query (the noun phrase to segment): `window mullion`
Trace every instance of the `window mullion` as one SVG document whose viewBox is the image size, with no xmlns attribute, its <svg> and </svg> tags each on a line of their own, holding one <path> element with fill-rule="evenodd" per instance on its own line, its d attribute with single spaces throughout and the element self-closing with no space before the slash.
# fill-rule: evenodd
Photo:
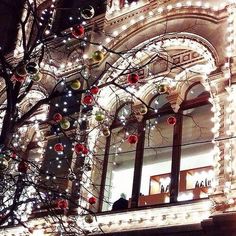
<svg viewBox="0 0 236 236">
<path fill-rule="evenodd" d="M 102 172 L 101 182 L 99 198 L 98 209 L 99 212 L 103 211 L 102 210 L 104 198 L 104 195 L 106 183 L 107 172 L 109 157 L 110 147 L 111 139 L 111 135 L 109 135 L 106 139 L 106 143 L 104 156 Z"/>
<path fill-rule="evenodd" d="M 144 119 L 142 122 L 138 123 L 138 127 L 139 139 L 137 144 L 136 151 L 134 167 L 133 184 L 132 188 L 131 207 L 133 208 L 138 207 L 138 203 L 139 199 L 140 191 L 142 176 L 143 157 L 144 152 L 145 134 L 145 130 L 146 122 Z"/>
<path fill-rule="evenodd" d="M 170 193 L 170 203 L 177 202 L 178 195 L 179 189 L 179 176 L 180 170 L 181 152 L 182 136 L 183 116 L 182 111 L 181 111 L 175 115 L 176 119 L 176 125 L 174 126 L 173 135 L 173 143 L 172 154 L 171 173 Z"/>
</svg>

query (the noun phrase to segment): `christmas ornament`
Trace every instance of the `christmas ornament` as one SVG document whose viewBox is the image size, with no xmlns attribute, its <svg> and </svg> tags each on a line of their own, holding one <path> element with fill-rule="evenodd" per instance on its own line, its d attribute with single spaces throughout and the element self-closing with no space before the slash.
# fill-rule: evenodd
<svg viewBox="0 0 236 236">
<path fill-rule="evenodd" d="M 97 111 L 95 114 L 95 120 L 99 122 L 102 122 L 105 118 L 105 116 L 103 112 L 101 111 Z"/>
<path fill-rule="evenodd" d="M 168 88 L 167 85 L 163 84 L 159 84 L 157 87 L 157 90 L 159 94 L 163 94 L 167 92 Z"/>
<path fill-rule="evenodd" d="M 94 197 L 90 197 L 88 200 L 89 204 L 93 205 L 94 204 L 96 203 L 96 198 Z"/>
<path fill-rule="evenodd" d="M 128 142 L 131 144 L 136 144 L 138 140 L 138 136 L 133 134 L 131 135 L 129 135 L 128 138 Z"/>
<path fill-rule="evenodd" d="M 76 38 L 83 37 L 84 35 L 84 31 L 85 33 L 84 27 L 81 25 L 77 25 L 79 26 L 74 26 L 71 33 L 72 33 L 72 35 Z"/>
<path fill-rule="evenodd" d="M 25 161 L 21 161 L 18 165 L 18 171 L 22 173 L 26 173 L 28 169 L 28 165 Z"/>
<path fill-rule="evenodd" d="M 86 215 L 84 219 L 85 219 L 85 222 L 89 224 L 93 223 L 93 216 L 91 215 Z"/>
<path fill-rule="evenodd" d="M 20 65 L 22 66 L 18 66 L 16 69 L 16 74 L 22 77 L 24 77 L 28 74 L 27 73 L 25 65 Z"/>
<path fill-rule="evenodd" d="M 72 172 L 68 174 L 68 178 L 71 182 L 72 181 L 76 180 L 76 175 Z"/>
<path fill-rule="evenodd" d="M 82 150 L 82 154 L 87 155 L 89 151 L 87 147 L 84 147 L 83 152 Z"/>
<path fill-rule="evenodd" d="M 0 170 L 1 172 L 7 169 L 8 167 L 8 162 L 5 158 L 1 157 L 0 162 Z"/>
<path fill-rule="evenodd" d="M 94 99 L 92 95 L 90 94 L 86 94 L 83 99 L 83 101 L 82 101 L 84 105 L 91 105 L 94 101 Z"/>
<path fill-rule="evenodd" d="M 74 147 L 74 149 L 76 153 L 80 153 L 84 151 L 85 147 L 83 144 L 77 143 Z"/>
<path fill-rule="evenodd" d="M 62 200 L 58 200 L 57 205 L 58 208 L 62 209 L 66 209 L 68 207 L 68 203 L 67 200 L 61 199 Z"/>
<path fill-rule="evenodd" d="M 63 118 L 61 114 L 59 113 L 55 113 L 53 117 L 53 119 L 56 123 L 60 123 L 58 122 L 62 121 Z"/>
<path fill-rule="evenodd" d="M 146 105 L 142 104 L 140 108 L 139 107 L 139 111 L 141 115 L 145 115 L 148 111 L 148 109 Z"/>
<path fill-rule="evenodd" d="M 30 62 L 26 64 L 26 69 L 27 73 L 31 75 L 35 75 L 39 72 L 38 65 L 34 62 Z"/>
<path fill-rule="evenodd" d="M 104 127 L 102 130 L 102 132 L 103 136 L 107 137 L 110 136 L 110 131 L 108 127 Z"/>
<path fill-rule="evenodd" d="M 60 127 L 65 130 L 69 129 L 70 127 L 70 121 L 68 121 L 68 120 L 64 118 L 64 120 L 63 118 L 60 122 Z"/>
<path fill-rule="evenodd" d="M 35 82 L 39 82 L 42 78 L 43 77 L 39 74 L 41 73 L 37 73 L 37 74 L 30 77 L 31 80 Z"/>
<path fill-rule="evenodd" d="M 87 6 L 81 9 L 81 13 L 80 11 L 82 17 L 87 20 L 93 18 L 95 13 L 95 12 L 94 8 L 90 5 Z"/>
<path fill-rule="evenodd" d="M 62 152 L 64 149 L 64 145 L 63 147 L 62 143 L 58 143 L 54 145 L 54 150 L 57 152 Z"/>
<path fill-rule="evenodd" d="M 175 125 L 176 123 L 176 118 L 173 116 L 171 116 L 167 118 L 167 123 L 170 125 Z"/>
<path fill-rule="evenodd" d="M 103 60 L 104 58 L 104 54 L 100 51 L 96 51 L 92 54 L 92 58 L 95 62 L 99 62 Z"/>
<path fill-rule="evenodd" d="M 128 83 L 132 84 L 136 84 L 137 83 L 139 79 L 139 75 L 135 73 L 131 73 L 133 74 L 129 74 L 127 78 L 128 82 Z"/>
<path fill-rule="evenodd" d="M 90 93 L 94 95 L 98 94 L 99 90 L 100 89 L 96 86 L 94 86 L 90 89 Z"/>
<path fill-rule="evenodd" d="M 74 90 L 76 90 L 80 89 L 81 85 L 80 81 L 79 80 L 75 80 L 71 82 L 70 87 Z"/>
</svg>

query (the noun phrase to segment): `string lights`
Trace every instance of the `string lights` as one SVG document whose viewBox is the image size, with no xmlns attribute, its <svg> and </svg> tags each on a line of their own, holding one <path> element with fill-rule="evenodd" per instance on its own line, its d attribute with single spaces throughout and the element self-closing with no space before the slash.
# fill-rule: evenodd
<svg viewBox="0 0 236 236">
<path fill-rule="evenodd" d="M 77 58 L 73 61 L 63 62 L 58 66 L 54 60 L 40 62 L 40 66 L 61 78 L 72 71 L 83 68 L 83 62 L 92 58 L 94 63 L 100 63 L 108 52 L 107 48 L 121 38 L 122 33 L 126 32 L 136 24 L 151 20 L 156 17 L 168 14 L 176 9 L 181 10 L 197 9 L 215 13 L 226 8 L 228 13 L 227 24 L 227 38 L 226 53 L 227 61 L 225 65 L 225 79 L 229 81 L 226 114 L 226 139 L 224 143 L 225 153 L 223 158 L 221 152 L 222 122 L 225 121 L 221 118 L 223 114 L 220 95 L 212 89 L 212 83 L 209 79 L 210 74 L 216 67 L 214 57 L 215 50 L 201 38 L 189 33 L 183 33 L 172 35 L 162 35 L 150 40 L 146 41 L 134 48 L 139 52 L 134 56 L 128 52 L 114 64 L 114 69 L 110 69 L 99 82 L 98 87 L 105 83 L 110 82 L 119 75 L 119 71 L 123 70 L 131 63 L 135 68 L 145 55 L 151 56 L 159 51 L 182 46 L 191 50 L 197 51 L 206 63 L 201 65 L 194 65 L 182 73 L 178 73 L 175 77 L 161 76 L 157 78 L 150 72 L 144 80 L 145 84 L 139 87 L 140 76 L 127 80 L 133 85 L 122 91 L 118 85 L 122 84 L 127 75 L 118 80 L 116 86 L 110 86 L 94 93 L 87 89 L 81 106 L 85 111 L 93 104 L 93 111 L 80 113 L 74 122 L 64 119 L 68 114 L 68 98 L 75 96 L 73 90 L 79 90 L 80 84 L 68 89 L 67 82 L 68 78 L 61 79 L 60 87 L 66 89 L 65 99 L 54 106 L 63 113 L 63 123 L 60 119 L 57 125 L 54 134 L 58 135 L 59 131 L 67 132 L 73 123 L 76 130 L 75 141 L 72 148 L 72 159 L 83 158 L 84 164 L 80 179 L 73 172 L 73 167 L 69 171 L 70 178 L 77 186 L 81 185 L 83 189 L 80 194 L 84 196 L 85 191 L 88 197 L 92 197 L 94 190 L 93 181 L 93 165 L 96 161 L 94 157 L 98 147 L 96 142 L 100 134 L 100 130 L 110 126 L 111 120 L 114 116 L 117 100 L 137 102 L 138 98 L 143 101 L 152 95 L 160 93 L 153 84 L 159 84 L 164 80 L 169 89 L 175 89 L 187 73 L 204 73 L 204 85 L 211 94 L 209 101 L 212 105 L 212 111 L 215 115 L 212 119 L 214 126 L 212 130 L 214 149 L 214 163 L 215 179 L 212 183 L 211 195 L 220 183 L 218 179 L 222 166 L 218 163 L 224 158 L 224 169 L 227 176 L 224 185 L 224 192 L 229 204 L 234 204 L 232 193 L 232 178 L 233 172 L 232 163 L 234 159 L 233 153 L 234 147 L 235 126 L 233 120 L 235 115 L 233 99 L 236 93 L 231 80 L 231 59 L 234 54 L 234 37 L 235 5 L 233 1 L 221 3 L 217 6 L 209 2 L 197 1 L 182 1 L 174 4 L 169 4 L 150 11 L 147 16 L 141 15 L 133 19 L 129 23 L 121 25 L 112 32 L 110 36 L 105 38 L 105 45 L 96 45 L 92 56 L 84 53 L 81 58 Z M 208 200 L 183 207 L 188 213 L 180 213 L 180 206 L 171 206 L 165 209 L 143 210 L 141 216 L 136 212 L 105 216 L 100 216 L 91 225 L 89 219 L 84 223 L 84 216 L 78 216 L 77 221 L 83 227 L 90 229 L 99 226 L 109 231 L 117 230 L 131 225 L 134 229 L 139 223 L 151 227 L 157 224 L 161 227 L 185 224 L 199 223 L 210 215 L 211 201 Z M 37 143 L 39 156 L 31 163 L 32 172 L 34 163 L 41 165 L 43 154 L 45 153 L 44 136 L 40 126 L 40 121 L 45 121 L 47 117 L 37 116 L 31 118 L 32 126 L 22 126 L 14 135 L 14 141 L 13 145 L 16 149 L 20 147 L 24 150 L 31 139 L 24 140 L 22 135 L 29 136 L 30 131 L 34 133 L 33 140 Z M 49 15 L 49 24 L 44 33 L 50 37 L 56 9 L 56 1 L 53 0 L 50 9 L 43 9 L 41 19 L 43 23 L 47 12 Z M 46 230 L 52 226 L 52 222 L 31 220 L 29 224 L 33 228 L 32 235 L 43 235 Z M 123 151 L 122 145 L 125 141 L 126 137 L 135 136 L 135 140 L 129 143 L 135 145 L 138 141 L 138 137 L 126 130 L 125 136 L 114 147 L 116 153 L 113 164 L 116 165 L 115 159 Z M 16 214 L 25 223 L 28 219 L 33 209 L 33 204 L 23 204 Z M 55 161 L 57 169 L 62 170 L 64 161 L 67 160 L 64 150 L 67 147 L 65 143 L 60 150 L 56 149 L 57 155 Z M 135 4 L 124 4 L 124 14 L 145 6 L 145 1 Z M 33 187 L 29 187 L 24 190 L 24 195 L 36 199 L 34 203 L 40 202 L 40 197 L 36 198 L 36 189 Z M 124 127 L 130 114 L 126 107 L 118 117 Z M 45 180 L 55 180 L 60 177 L 48 170 L 45 174 Z M 118 6 L 108 9 L 108 19 L 114 20 Z M 81 141 L 82 146 L 88 143 L 86 149 L 81 150 L 78 157 L 76 151 L 76 143 Z M 86 199 L 81 199 L 79 213 L 84 213 L 82 207 L 87 208 L 89 203 Z M 22 54 L 21 44 L 14 52 L 19 59 Z M 62 42 L 66 44 L 71 41 L 71 35 L 66 35 Z M 26 230 L 16 228 L 20 235 L 26 235 Z M 81 130 L 81 126 L 85 121 L 89 123 L 85 130 Z M 179 196 L 179 200 L 187 200 L 193 196 Z M 83 75 L 86 82 L 90 77 L 86 70 Z M 69 186 L 61 195 L 67 196 L 70 190 Z M 2 234 L 6 236 L 14 234 L 14 230 Z M 27 176 L 33 180 L 34 176 L 32 173 Z M 53 225 L 61 232 L 60 225 Z M 88 39 L 84 35 L 84 45 Z M 42 113 L 48 113 L 45 107 Z M 110 135 L 103 135 L 104 140 Z M 82 139 L 88 134 L 87 140 Z M 146 45 L 143 50 L 138 50 Z M 151 128 L 155 128 L 155 122 Z M 52 145 L 48 149 L 53 150 Z M 17 165 L 11 167 L 16 169 Z M 19 109 L 22 104 L 18 104 Z M 154 111 L 158 113 L 158 108 Z M 43 229 L 40 225 L 44 224 Z M 108 110 L 107 114 L 104 110 Z"/>
</svg>

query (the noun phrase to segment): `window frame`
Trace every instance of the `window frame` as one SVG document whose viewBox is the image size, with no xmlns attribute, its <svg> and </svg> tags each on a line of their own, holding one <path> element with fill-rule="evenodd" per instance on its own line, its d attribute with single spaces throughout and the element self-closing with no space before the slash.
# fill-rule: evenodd
<svg viewBox="0 0 236 236">
<path fill-rule="evenodd" d="M 177 122 L 173 129 L 172 155 L 171 166 L 171 171 L 170 176 L 171 180 L 170 185 L 170 203 L 178 203 L 179 185 L 180 166 L 181 156 L 182 135 L 183 121 L 183 111 L 189 109 L 198 107 L 210 104 L 209 99 L 210 95 L 207 91 L 197 97 L 189 100 L 186 100 L 188 92 L 195 86 L 201 82 L 196 82 L 189 87 L 186 92 L 184 100 L 181 105 L 177 113 L 174 113 L 169 102 L 167 106 L 161 107 L 157 113 L 153 112 L 155 111 L 150 110 L 144 116 L 141 123 L 134 119 L 128 120 L 127 124 L 135 122 L 138 124 L 138 128 L 139 138 L 137 143 L 134 164 L 134 172 L 132 189 L 131 202 L 130 209 L 140 207 L 146 207 L 144 206 L 138 206 L 141 184 L 143 163 L 145 142 L 145 133 L 146 122 L 151 119 L 156 118 L 161 115 L 165 115 L 167 114 L 175 116 Z M 102 212 L 104 194 L 105 188 L 106 176 L 109 158 L 110 145 L 111 141 L 111 135 L 106 138 L 106 140 L 103 167 L 99 200 L 98 212 Z M 128 103 L 124 103 L 117 109 L 115 118 L 110 128 L 111 133 L 114 128 L 116 128 L 123 125 L 121 123 L 117 118 L 119 112 L 124 106 L 131 102 L 126 102 Z M 149 107 L 155 98 L 163 94 L 158 94 L 152 98 L 148 105 Z"/>
</svg>

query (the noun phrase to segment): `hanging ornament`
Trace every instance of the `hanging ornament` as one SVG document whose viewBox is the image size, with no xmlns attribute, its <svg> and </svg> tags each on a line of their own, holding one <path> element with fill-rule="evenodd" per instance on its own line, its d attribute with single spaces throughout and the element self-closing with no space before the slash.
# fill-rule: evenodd
<svg viewBox="0 0 236 236">
<path fill-rule="evenodd" d="M 86 215 L 84 219 L 85 219 L 85 222 L 89 224 L 93 223 L 93 216 L 91 215 Z"/>
<path fill-rule="evenodd" d="M 84 105 L 92 105 L 92 104 L 94 101 L 94 99 L 92 95 L 90 94 L 86 94 L 83 99 L 82 101 Z"/>
<path fill-rule="evenodd" d="M 10 155 L 10 156 L 12 159 L 16 159 L 17 155 L 16 153 L 12 152 Z"/>
<path fill-rule="evenodd" d="M 167 118 L 167 123 L 170 125 L 175 125 L 176 123 L 176 118 L 173 116 L 171 116 Z"/>
<path fill-rule="evenodd" d="M 68 178 L 71 182 L 72 181 L 76 180 L 76 175 L 72 172 L 68 174 Z"/>
<path fill-rule="evenodd" d="M 28 169 L 28 165 L 25 161 L 21 161 L 18 165 L 18 171 L 25 174 L 26 173 Z"/>
<path fill-rule="evenodd" d="M 94 197 L 90 197 L 88 200 L 89 204 L 94 205 L 96 202 L 96 198 Z"/>
<path fill-rule="evenodd" d="M 57 203 L 57 207 L 61 209 L 66 209 L 68 207 L 68 203 L 67 200 L 61 199 L 62 200 L 58 200 Z"/>
<path fill-rule="evenodd" d="M 87 155 L 89 151 L 87 147 L 84 146 L 84 148 L 82 152 L 82 154 Z"/>
<path fill-rule="evenodd" d="M 83 144 L 77 143 L 74 147 L 75 152 L 78 154 L 83 152 L 85 148 L 85 146 Z"/>
<path fill-rule="evenodd" d="M 95 114 L 95 120 L 99 122 L 102 122 L 105 118 L 105 116 L 103 112 L 101 111 L 97 111 Z"/>
<path fill-rule="evenodd" d="M 96 62 L 99 62 L 103 60 L 104 58 L 104 56 L 103 52 L 102 52 L 98 50 L 99 51 L 95 51 L 92 55 L 92 59 Z"/>
<path fill-rule="evenodd" d="M 25 77 L 21 76 L 17 74 L 14 75 L 14 80 L 20 82 L 24 82 L 25 81 Z"/>
<path fill-rule="evenodd" d="M 80 11 L 82 17 L 87 20 L 93 18 L 95 14 L 95 12 L 94 8 L 90 5 L 87 6 L 81 9 L 81 13 Z"/>
<path fill-rule="evenodd" d="M 72 34 L 75 38 L 79 38 L 84 36 L 85 29 L 84 28 L 82 25 L 77 25 L 79 26 L 74 26 L 71 33 L 72 33 Z"/>
<path fill-rule="evenodd" d="M 103 126 L 102 131 L 103 136 L 107 137 L 110 136 L 110 131 L 108 127 L 104 127 Z"/>
<path fill-rule="evenodd" d="M 20 65 L 22 66 L 18 66 L 16 69 L 15 73 L 20 76 L 23 77 L 24 77 L 28 74 L 27 73 L 25 65 Z"/>
<path fill-rule="evenodd" d="M 70 87 L 74 90 L 76 90 L 80 89 L 81 85 L 80 81 L 77 79 L 75 80 L 70 83 Z"/>
<path fill-rule="evenodd" d="M 100 89 L 96 86 L 94 86 L 90 89 L 90 93 L 94 95 L 98 94 L 99 90 Z"/>
<path fill-rule="evenodd" d="M 38 65 L 34 62 L 30 62 L 26 64 L 26 70 L 28 74 L 32 75 L 36 75 L 39 71 Z"/>
<path fill-rule="evenodd" d="M 139 80 L 139 75 L 135 73 L 132 73 L 128 75 L 127 79 L 128 83 L 132 84 L 136 84 Z"/>
<path fill-rule="evenodd" d="M 8 161 L 3 157 L 1 157 L 0 162 L 0 172 L 5 171 L 8 167 Z"/>
<path fill-rule="evenodd" d="M 140 108 L 139 107 L 139 111 L 141 115 L 145 115 L 148 111 L 148 109 L 146 105 L 142 104 Z"/>
<path fill-rule="evenodd" d="M 168 88 L 169 87 L 165 84 L 160 84 L 158 85 L 157 86 L 157 90 L 159 94 L 163 94 L 167 92 Z"/>
<path fill-rule="evenodd" d="M 35 82 L 39 82 L 42 78 L 43 77 L 39 74 L 41 73 L 37 73 L 37 74 L 30 77 L 31 80 Z"/>
<path fill-rule="evenodd" d="M 131 135 L 129 135 L 128 138 L 128 142 L 131 144 L 136 144 L 138 140 L 138 136 L 133 134 Z"/>
<path fill-rule="evenodd" d="M 64 147 L 62 143 L 58 143 L 54 145 L 54 150 L 57 152 L 63 152 L 64 148 Z"/>
<path fill-rule="evenodd" d="M 63 118 L 61 114 L 59 113 L 55 113 L 53 116 L 53 120 L 57 123 L 60 123 L 58 122 L 62 121 Z"/>
<path fill-rule="evenodd" d="M 70 121 L 64 118 L 60 121 L 60 127 L 65 130 L 69 129 L 70 127 Z"/>
</svg>

